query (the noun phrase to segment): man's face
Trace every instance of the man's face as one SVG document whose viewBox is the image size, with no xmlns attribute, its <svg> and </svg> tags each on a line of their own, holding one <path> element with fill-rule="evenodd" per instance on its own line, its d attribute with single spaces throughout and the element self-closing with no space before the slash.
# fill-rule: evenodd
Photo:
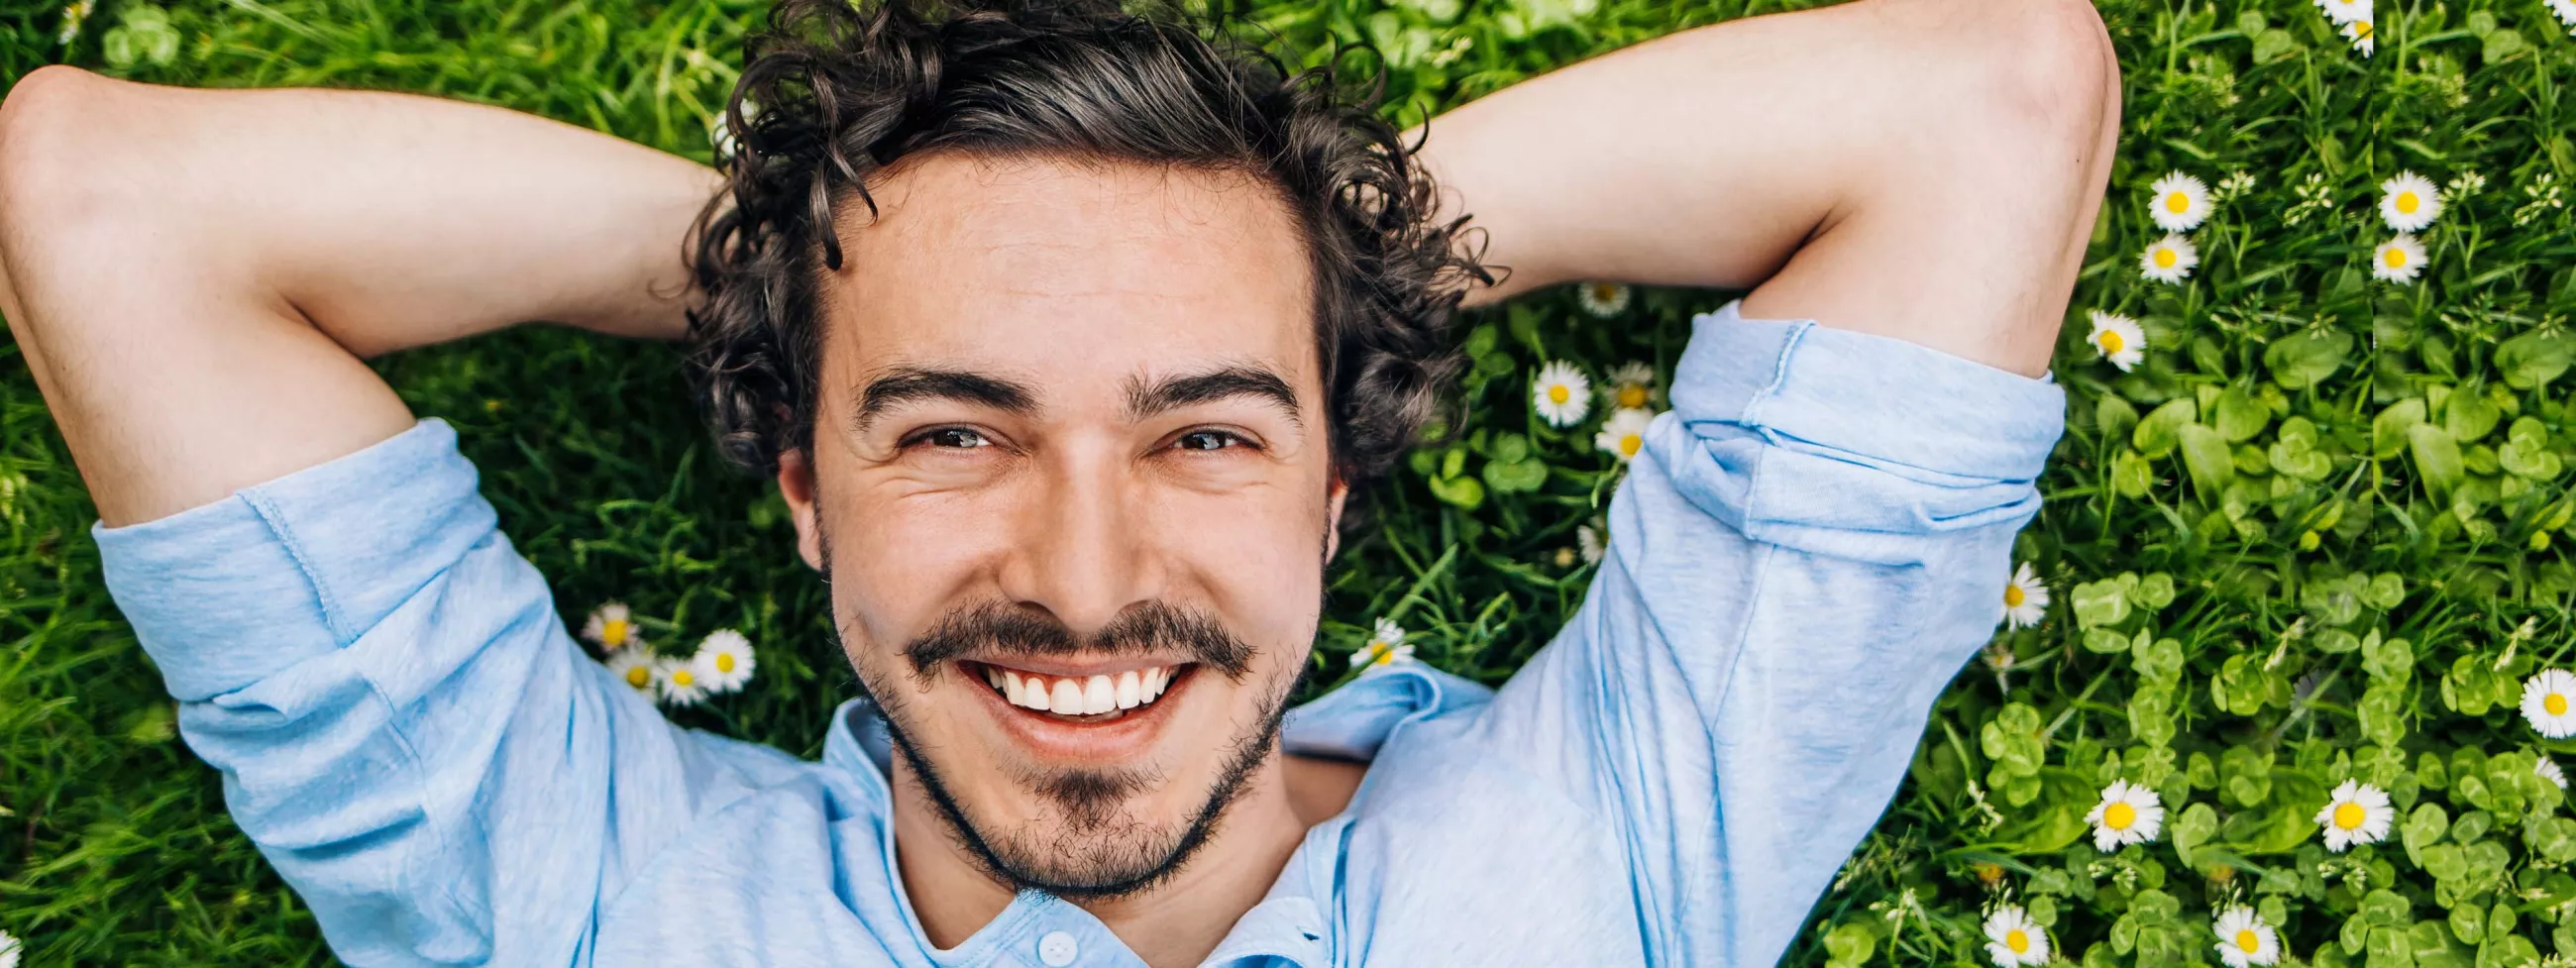
<svg viewBox="0 0 2576 968">
<path fill-rule="evenodd" d="M 1179 863 L 1273 746 L 1278 717 L 1312 642 L 1342 492 L 1331 471 L 1306 255 L 1291 216 L 1273 191 L 1247 178 L 1107 163 L 984 160 L 945 154 L 913 160 L 874 189 L 880 219 L 867 225 L 864 204 L 840 204 L 845 268 L 824 288 L 824 363 L 811 453 L 786 460 L 780 473 L 807 560 L 826 572 L 844 650 L 892 725 L 906 762 L 984 866 L 1007 881 L 1075 896 L 1141 888 Z"/>
</svg>

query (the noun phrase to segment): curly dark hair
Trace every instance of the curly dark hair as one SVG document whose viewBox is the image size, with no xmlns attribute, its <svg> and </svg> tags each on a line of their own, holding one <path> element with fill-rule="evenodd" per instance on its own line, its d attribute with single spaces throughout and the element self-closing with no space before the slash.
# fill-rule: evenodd
<svg viewBox="0 0 2576 968">
<path fill-rule="evenodd" d="M 817 289 L 843 258 L 831 213 L 853 197 L 876 213 L 869 183 L 904 157 L 945 151 L 992 157 L 1072 157 L 1251 175 L 1276 190 L 1294 212 L 1313 268 L 1316 341 L 1330 413 L 1329 449 L 1337 472 L 1358 496 L 1415 442 L 1462 363 L 1448 329 L 1469 280 L 1496 281 L 1462 245 L 1466 216 L 1434 225 L 1435 188 L 1393 126 L 1374 113 L 1383 91 L 1382 68 L 1364 90 L 1343 82 L 1340 50 L 1323 67 L 1290 73 L 1277 58 L 1229 33 L 1225 14 L 1127 13 L 1112 0 L 781 0 L 746 42 L 746 60 L 723 119 L 735 147 L 716 156 L 730 183 L 697 217 L 689 266 L 706 302 L 689 316 L 688 372 L 729 461 L 772 474 L 782 453 L 811 447 L 821 354 Z"/>
</svg>

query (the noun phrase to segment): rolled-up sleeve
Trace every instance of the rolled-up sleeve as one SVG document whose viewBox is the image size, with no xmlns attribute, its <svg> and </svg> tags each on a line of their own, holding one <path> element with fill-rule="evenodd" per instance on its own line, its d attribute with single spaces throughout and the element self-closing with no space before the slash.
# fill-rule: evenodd
<svg viewBox="0 0 2576 968">
<path fill-rule="evenodd" d="M 1598 808 L 1623 836 L 1648 949 L 1658 964 L 1768 965 L 1779 959 L 1812 904 L 1891 799 L 1937 695 L 1998 622 L 2013 536 L 2039 509 L 2035 480 L 2063 428 L 2063 392 L 2050 381 L 2011 374 L 1897 339 L 1824 328 L 1810 321 L 1744 319 L 1736 303 L 1699 317 L 1672 384 L 1673 410 L 1658 416 L 1609 509 L 1609 550 L 1578 614 L 1498 695 L 1487 722 L 1498 755 L 1517 757 Z"/>
<path fill-rule="evenodd" d="M 109 589 L 178 701 L 184 740 L 221 773 L 231 815 L 312 909 L 338 957 L 353 965 L 576 963 L 598 900 L 664 831 L 681 826 L 707 785 L 680 747 L 698 744 L 584 655 L 565 632 L 543 580 L 501 532 L 449 425 L 431 418 L 384 442 L 169 517 L 121 528 L 94 528 Z"/>
</svg>

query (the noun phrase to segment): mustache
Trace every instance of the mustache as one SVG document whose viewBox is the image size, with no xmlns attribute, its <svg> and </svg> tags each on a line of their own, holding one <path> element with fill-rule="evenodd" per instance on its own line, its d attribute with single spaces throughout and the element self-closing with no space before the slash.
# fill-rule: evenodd
<svg viewBox="0 0 2576 968">
<path fill-rule="evenodd" d="M 900 651 L 926 686 L 939 665 L 985 649 L 1002 656 L 1054 656 L 1084 654 L 1108 656 L 1180 653 L 1184 658 L 1217 670 L 1239 683 L 1249 671 L 1254 650 L 1209 613 L 1156 601 L 1134 603 L 1090 636 L 1078 635 L 1048 611 L 998 601 L 985 601 L 950 611 L 929 630 L 905 644 Z"/>
</svg>

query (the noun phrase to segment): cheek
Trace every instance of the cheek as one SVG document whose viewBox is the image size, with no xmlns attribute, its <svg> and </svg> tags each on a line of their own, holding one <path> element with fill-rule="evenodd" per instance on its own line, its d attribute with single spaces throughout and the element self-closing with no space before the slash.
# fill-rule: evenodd
<svg viewBox="0 0 2576 968">
<path fill-rule="evenodd" d="M 1176 584 L 1186 583 L 1188 593 L 1202 596 L 1241 634 L 1266 653 L 1288 645 L 1303 645 L 1311 634 L 1321 599 L 1326 507 L 1321 495 L 1308 499 L 1279 490 L 1264 489 L 1255 492 L 1224 495 L 1175 495 L 1156 505 L 1154 529 L 1165 560 L 1174 563 Z"/>
<path fill-rule="evenodd" d="M 826 491 L 817 512 L 826 525 L 833 606 L 850 650 L 886 654 L 930 625 L 954 606 L 973 581 L 980 563 L 991 560 L 995 545 L 1006 538 L 998 527 L 974 524 L 981 517 L 949 502 L 914 500 L 888 501 L 857 489 Z"/>
</svg>

